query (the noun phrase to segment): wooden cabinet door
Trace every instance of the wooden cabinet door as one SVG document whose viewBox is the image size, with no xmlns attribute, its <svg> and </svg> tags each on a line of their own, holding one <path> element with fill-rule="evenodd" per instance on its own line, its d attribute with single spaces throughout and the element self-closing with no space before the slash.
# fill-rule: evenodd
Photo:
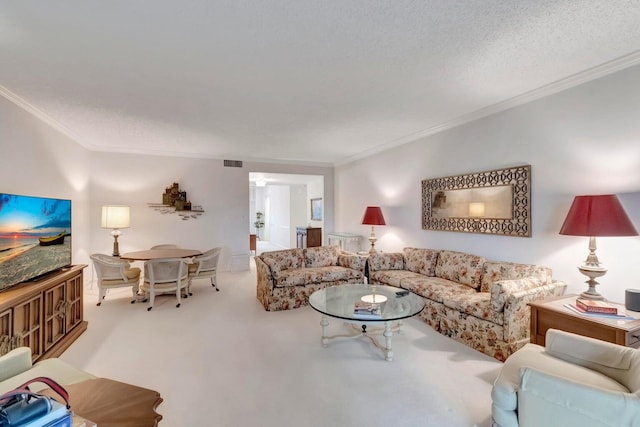
<svg viewBox="0 0 640 427">
<path fill-rule="evenodd" d="M 42 332 L 42 294 L 38 294 L 27 301 L 15 306 L 13 310 L 13 331 L 14 347 L 25 346 L 31 348 L 32 360 L 36 359 L 43 353 Z"/>
<path fill-rule="evenodd" d="M 307 229 L 307 242 L 306 247 L 318 247 L 322 245 L 322 229 L 320 228 L 311 228 Z"/>
<path fill-rule="evenodd" d="M 66 316 L 65 333 L 69 331 L 83 320 L 83 304 L 82 300 L 83 284 L 82 275 L 80 275 L 70 279 L 66 282 Z"/>
<path fill-rule="evenodd" d="M 66 308 L 66 294 L 67 282 L 63 282 L 44 291 L 44 348 L 46 352 L 49 349 L 65 336 Z"/>
<path fill-rule="evenodd" d="M 13 349 L 12 316 L 12 310 L 8 309 L 1 313 L 0 314 L 0 356 L 4 355 Z"/>
</svg>

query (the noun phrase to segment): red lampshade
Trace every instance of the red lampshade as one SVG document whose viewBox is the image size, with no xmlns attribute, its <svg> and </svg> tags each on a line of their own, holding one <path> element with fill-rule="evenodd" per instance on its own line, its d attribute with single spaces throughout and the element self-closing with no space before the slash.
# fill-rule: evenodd
<svg viewBox="0 0 640 427">
<path fill-rule="evenodd" d="M 598 195 L 596 196 L 576 196 L 563 224 L 559 234 L 563 235 L 586 236 L 635 236 L 639 234 L 624 210 L 616 195 Z"/>
<path fill-rule="evenodd" d="M 362 225 L 386 225 L 382 212 L 380 207 L 374 206 L 368 206 L 364 214 L 362 221 Z"/>
</svg>

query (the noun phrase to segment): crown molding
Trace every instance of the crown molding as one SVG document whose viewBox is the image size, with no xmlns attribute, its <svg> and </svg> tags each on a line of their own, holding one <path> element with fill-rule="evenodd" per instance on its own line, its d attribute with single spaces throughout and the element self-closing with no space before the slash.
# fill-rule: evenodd
<svg viewBox="0 0 640 427">
<path fill-rule="evenodd" d="M 418 132 L 416 132 L 365 151 L 359 154 L 335 163 L 336 166 L 347 164 L 361 159 L 420 139 L 506 110 L 552 95 L 579 85 L 633 66 L 640 63 L 640 51 L 636 51 L 629 54 L 591 68 L 506 100 L 468 113 L 449 121 L 443 122 Z"/>
<path fill-rule="evenodd" d="M 89 144 L 85 143 L 67 127 L 30 103 L 0 84 L 0 95 L 37 118 L 48 125 L 66 136 L 86 149 L 92 150 L 94 148 Z"/>
<path fill-rule="evenodd" d="M 562 91 L 616 72 L 640 63 L 640 51 L 636 51 L 615 59 L 511 98 L 460 116 L 452 120 L 440 123 L 425 129 L 388 142 L 350 157 L 331 163 L 322 163 L 301 161 L 307 165 L 338 166 L 350 163 L 370 156 L 420 139 L 506 110 Z M 104 147 L 99 147 L 82 140 L 67 127 L 27 101 L 0 84 L 0 95 L 15 104 L 85 148 L 91 151 L 122 152 L 151 155 L 206 158 L 214 158 L 205 154 L 200 154 L 155 150 L 141 150 L 134 148 L 129 148 L 116 150 Z M 300 164 L 302 162 L 294 160 L 254 159 L 246 158 L 242 160 L 259 162 L 291 164 L 290 163 Z"/>
</svg>

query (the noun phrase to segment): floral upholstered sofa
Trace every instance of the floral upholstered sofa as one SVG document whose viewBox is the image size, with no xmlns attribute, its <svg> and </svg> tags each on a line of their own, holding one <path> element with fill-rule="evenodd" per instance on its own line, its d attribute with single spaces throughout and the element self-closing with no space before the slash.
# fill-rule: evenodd
<svg viewBox="0 0 640 427">
<path fill-rule="evenodd" d="M 323 246 L 301 249 L 291 249 L 269 252 L 265 252 L 258 256 L 254 257 L 257 269 L 257 297 L 267 311 L 287 310 L 307 305 L 309 296 L 317 290 L 330 286 L 349 283 L 363 283 L 366 257 L 342 251 L 336 246 Z"/>
<path fill-rule="evenodd" d="M 428 324 L 441 333 L 495 358 L 502 361 L 529 341 L 530 331 L 530 308 L 527 304 L 532 301 L 564 294 L 567 284 L 551 279 L 551 269 L 534 265 L 489 261 L 480 256 L 453 251 L 412 248 L 405 248 L 402 253 L 375 253 L 370 255 L 368 263 L 370 284 L 385 284 L 406 289 L 423 297 L 427 305 L 419 316 Z"/>
</svg>

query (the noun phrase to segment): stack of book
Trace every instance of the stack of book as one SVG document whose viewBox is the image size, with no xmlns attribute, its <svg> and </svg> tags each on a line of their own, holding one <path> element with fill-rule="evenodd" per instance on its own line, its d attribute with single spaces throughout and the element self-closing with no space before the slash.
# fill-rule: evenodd
<svg viewBox="0 0 640 427">
<path fill-rule="evenodd" d="M 382 316 L 381 304 L 375 303 L 371 303 L 360 301 L 354 302 L 354 317 L 376 319 L 380 319 Z"/>
<path fill-rule="evenodd" d="M 578 298 L 575 304 L 564 304 L 565 307 L 577 313 L 585 316 L 594 317 L 606 318 L 618 320 L 638 320 L 634 317 L 630 316 L 625 313 L 619 313 L 617 306 L 603 301 L 595 300 L 591 300 L 583 298 Z"/>
<path fill-rule="evenodd" d="M 617 315 L 618 311 L 617 307 L 607 303 L 603 301 L 596 300 L 592 300 L 581 298 L 576 299 L 576 308 L 581 311 L 589 313 L 593 313 L 608 314 Z"/>
</svg>

